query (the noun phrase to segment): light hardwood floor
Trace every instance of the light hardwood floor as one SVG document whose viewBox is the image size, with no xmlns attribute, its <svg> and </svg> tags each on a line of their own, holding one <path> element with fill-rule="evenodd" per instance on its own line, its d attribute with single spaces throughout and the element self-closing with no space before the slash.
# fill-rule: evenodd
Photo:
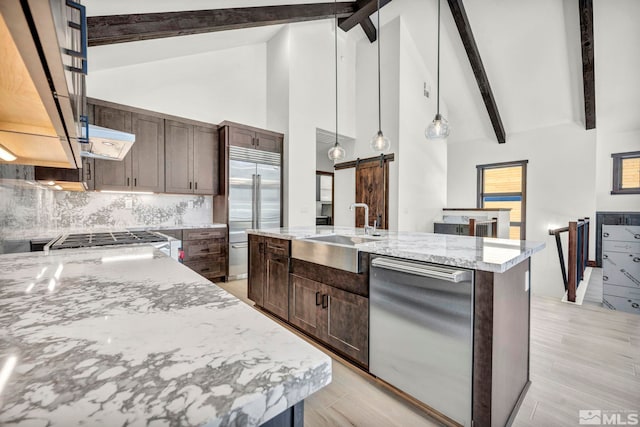
<svg viewBox="0 0 640 427">
<path fill-rule="evenodd" d="M 612 311 L 594 305 L 572 306 L 551 298 L 533 297 L 531 319 L 531 386 L 514 422 L 513 426 L 577 426 L 579 409 L 626 410 L 640 411 L 640 316 Z M 342 426 L 384 427 L 389 426 L 436 426 L 440 424 L 419 409 L 387 390 L 366 374 L 345 364 L 330 354 L 333 358 L 333 380 L 331 384 L 305 400 L 305 425 L 309 427 Z M 218 284 L 248 304 L 253 304 L 247 297 L 246 280 Z"/>
</svg>

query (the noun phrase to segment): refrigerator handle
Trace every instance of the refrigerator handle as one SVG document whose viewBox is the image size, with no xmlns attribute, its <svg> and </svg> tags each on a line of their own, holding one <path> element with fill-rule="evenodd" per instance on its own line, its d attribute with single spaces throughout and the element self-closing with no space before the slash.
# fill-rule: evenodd
<svg viewBox="0 0 640 427">
<path fill-rule="evenodd" d="M 262 192 L 261 185 L 261 175 L 258 174 L 256 178 L 257 182 L 256 189 L 257 187 L 257 193 L 256 191 L 257 197 L 256 208 L 257 212 L 256 217 L 257 228 L 259 229 L 261 226 L 261 198 L 262 200 L 261 193 Z"/>
<path fill-rule="evenodd" d="M 251 225 L 253 229 L 257 229 L 256 211 L 257 201 L 257 178 L 256 174 L 253 174 L 252 177 L 252 221 Z"/>
</svg>

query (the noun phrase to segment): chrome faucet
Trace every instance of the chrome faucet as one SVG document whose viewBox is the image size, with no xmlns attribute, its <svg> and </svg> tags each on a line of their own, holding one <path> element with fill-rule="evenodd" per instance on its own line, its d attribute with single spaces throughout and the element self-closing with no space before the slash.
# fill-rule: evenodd
<svg viewBox="0 0 640 427">
<path fill-rule="evenodd" d="M 378 221 L 374 221 L 374 225 L 373 227 L 369 226 L 369 208 L 367 204 L 363 203 L 352 203 L 349 208 L 350 211 L 354 211 L 355 208 L 360 207 L 364 208 L 365 210 L 365 217 L 364 219 L 365 225 L 364 224 L 365 234 L 370 234 L 376 230 L 377 222 Z"/>
</svg>

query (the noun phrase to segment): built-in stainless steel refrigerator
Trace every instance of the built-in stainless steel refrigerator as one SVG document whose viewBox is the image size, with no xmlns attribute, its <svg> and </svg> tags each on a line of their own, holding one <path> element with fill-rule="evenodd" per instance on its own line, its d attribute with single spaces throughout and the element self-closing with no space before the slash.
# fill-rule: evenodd
<svg viewBox="0 0 640 427">
<path fill-rule="evenodd" d="M 229 279 L 243 278 L 247 276 L 248 242 L 247 229 L 270 228 L 277 228 L 281 226 L 281 158 L 279 153 L 275 153 L 240 147 L 230 146 L 229 151 Z"/>
</svg>

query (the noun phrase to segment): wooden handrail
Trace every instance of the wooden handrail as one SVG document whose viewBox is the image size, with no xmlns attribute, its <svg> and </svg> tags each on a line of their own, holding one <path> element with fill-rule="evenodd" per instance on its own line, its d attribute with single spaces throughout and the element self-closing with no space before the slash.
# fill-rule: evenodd
<svg viewBox="0 0 640 427">
<path fill-rule="evenodd" d="M 589 227 L 590 221 L 588 217 L 570 222 L 568 226 L 549 230 L 549 235 L 554 235 L 555 237 L 564 283 L 568 301 L 575 302 L 577 289 L 581 281 L 584 277 L 584 272 L 586 268 L 589 252 Z M 568 232 L 568 255 L 567 270 L 565 266 L 563 252 L 560 237 L 562 232 Z"/>
<path fill-rule="evenodd" d="M 476 236 L 476 229 L 478 225 L 483 225 L 492 224 L 490 237 L 497 238 L 497 218 L 493 218 L 489 220 L 477 220 L 473 218 L 469 218 L 469 236 Z"/>
</svg>

